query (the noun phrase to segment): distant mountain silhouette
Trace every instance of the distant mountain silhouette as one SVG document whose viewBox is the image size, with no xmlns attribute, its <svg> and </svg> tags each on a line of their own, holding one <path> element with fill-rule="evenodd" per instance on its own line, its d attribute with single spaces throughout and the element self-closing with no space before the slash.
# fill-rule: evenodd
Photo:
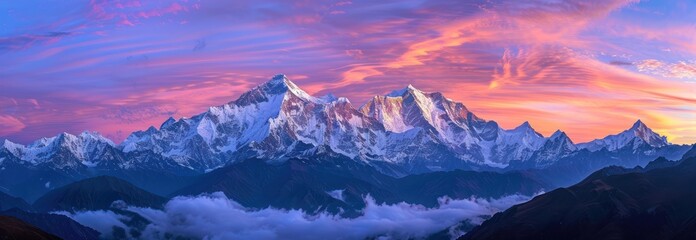
<svg viewBox="0 0 696 240">
<path fill-rule="evenodd" d="M 0 192 L 0 211 L 9 210 L 7 209 L 17 208 L 25 210 L 27 210 L 31 209 L 31 205 L 28 203 L 23 199 L 16 197 L 10 195 L 2 192 Z"/>
<path fill-rule="evenodd" d="M 173 195 L 196 195 L 200 193 L 222 191 L 229 197 L 247 207 L 264 208 L 270 206 L 291 209 L 303 209 L 308 211 L 325 210 L 336 212 L 341 209 L 358 211 L 364 207 L 364 197 L 369 195 L 379 202 L 395 203 L 403 201 L 421 204 L 431 207 L 436 206 L 438 197 L 447 196 L 454 198 L 468 198 L 474 195 L 479 197 L 496 198 L 515 193 L 531 195 L 542 190 L 549 190 L 553 187 L 536 179 L 535 176 L 520 172 L 501 173 L 464 171 L 439 172 L 408 176 L 403 178 L 396 178 L 383 174 L 368 165 L 360 163 L 344 157 L 325 156 L 308 159 L 293 158 L 281 163 L 273 164 L 257 159 L 251 159 L 222 168 L 203 175 L 192 184 Z"/>
<path fill-rule="evenodd" d="M 83 180 L 52 190 L 37 200 L 34 204 L 34 208 L 41 211 L 66 210 L 70 211 L 85 210 L 92 210 L 105 209 L 109 208 L 114 201 L 121 200 L 134 206 L 160 208 L 165 201 L 165 198 L 148 192 L 135 186 L 128 182 L 114 177 L 106 176 L 102 176 Z"/>
<path fill-rule="evenodd" d="M 0 216 L 0 238 L 10 240 L 29 240 L 27 239 L 35 240 L 58 240 L 62 239 L 57 236 L 48 233 L 19 219 L 13 217 L 7 216 Z"/>
<path fill-rule="evenodd" d="M 44 231 L 64 239 L 77 239 L 84 240 L 99 239 L 100 233 L 88 227 L 81 225 L 67 216 L 55 214 L 28 212 L 16 208 L 0 212 L 0 216 L 7 216 L 14 217 L 41 229 Z"/>
<path fill-rule="evenodd" d="M 672 166 L 662 158 L 649 165 L 652 169 L 635 168 L 631 170 L 619 171 L 615 169 L 604 169 L 591 175 L 580 183 L 568 188 L 560 188 L 539 196 L 528 202 L 514 206 L 507 210 L 494 216 L 465 235 L 461 240 L 488 239 L 696 239 L 696 188 L 692 187 L 696 180 L 696 157 L 689 157 Z"/>
</svg>

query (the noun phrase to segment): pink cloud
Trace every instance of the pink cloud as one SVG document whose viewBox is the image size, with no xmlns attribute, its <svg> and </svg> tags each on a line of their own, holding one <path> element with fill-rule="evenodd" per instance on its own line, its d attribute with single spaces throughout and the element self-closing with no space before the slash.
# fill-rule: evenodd
<svg viewBox="0 0 696 240">
<path fill-rule="evenodd" d="M 135 26 L 137 22 L 142 19 L 147 19 L 155 17 L 160 17 L 168 15 L 173 15 L 182 12 L 188 11 L 188 6 L 184 6 L 177 2 L 162 6 L 155 2 L 147 2 L 144 4 L 139 1 L 113 1 L 91 0 L 90 2 L 91 10 L 89 14 L 97 23 L 95 24 L 104 24 L 109 22 L 107 21 L 116 20 L 117 25 L 128 26 Z"/>
<path fill-rule="evenodd" d="M 341 1 L 335 4 L 337 6 L 341 6 L 350 5 L 353 3 L 350 1 Z"/>
<path fill-rule="evenodd" d="M 15 117 L 8 115 L 0 115 L 0 136 L 3 136 L 8 135 L 22 131 L 26 126 L 24 123 Z"/>
<path fill-rule="evenodd" d="M 670 78 L 689 79 L 696 79 L 696 62 L 679 61 L 676 63 L 666 63 L 658 60 L 652 59 L 646 59 L 648 60 L 639 61 L 636 66 L 639 71 L 662 76 Z"/>
<path fill-rule="evenodd" d="M 358 49 L 348 49 L 350 50 L 345 50 L 346 55 L 347 55 L 354 58 L 362 58 L 364 54 L 362 50 Z"/>
<path fill-rule="evenodd" d="M 142 11 L 137 13 L 137 17 L 138 16 L 142 18 L 146 18 L 157 17 L 169 14 L 176 14 L 183 11 L 187 11 L 187 8 L 175 2 L 176 3 L 173 3 L 167 7 L 162 9 L 155 9 L 147 11 Z"/>
</svg>

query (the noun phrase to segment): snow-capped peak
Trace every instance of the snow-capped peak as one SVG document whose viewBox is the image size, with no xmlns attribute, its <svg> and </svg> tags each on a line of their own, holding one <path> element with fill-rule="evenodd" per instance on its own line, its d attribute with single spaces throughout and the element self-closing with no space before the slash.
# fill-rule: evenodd
<svg viewBox="0 0 696 240">
<path fill-rule="evenodd" d="M 547 142 L 552 142 L 556 144 L 562 144 L 565 149 L 568 150 L 574 151 L 578 149 L 577 147 L 567 135 L 566 133 L 560 130 L 557 130 L 549 137 Z"/>
<path fill-rule="evenodd" d="M 535 133 L 535 134 L 543 137 L 540 133 L 536 132 L 536 131 L 527 120 L 525 122 L 511 130 L 511 131 L 518 132 L 531 132 Z"/>
<path fill-rule="evenodd" d="M 90 158 L 89 154 L 94 151 L 102 148 L 106 146 L 106 145 L 114 147 L 116 145 L 110 140 L 95 132 L 84 131 L 80 135 L 76 136 L 65 132 L 58 135 L 49 147 L 48 151 L 58 151 L 58 148 L 63 148 L 71 152 L 76 157 L 81 160 L 85 160 Z"/>
<path fill-rule="evenodd" d="M 522 124 L 515 128 L 516 129 L 530 129 L 532 128 L 530 123 L 527 121 L 523 122 Z"/>
<path fill-rule="evenodd" d="M 263 85 L 268 85 L 269 88 L 275 88 L 281 91 L 288 91 L 301 98 L 308 100 L 316 101 L 318 99 L 310 95 L 300 88 L 293 82 L 288 79 L 286 75 L 280 74 L 275 76 L 270 80 Z"/>
<path fill-rule="evenodd" d="M 351 103 L 349 99 L 345 97 L 337 97 L 334 95 L 330 93 L 326 95 L 321 97 L 316 98 L 318 99 L 324 102 L 324 103 L 335 104 Z"/>
<path fill-rule="evenodd" d="M 562 144 L 565 149 L 573 151 L 577 150 L 578 148 L 568 136 L 566 133 L 560 130 L 556 130 L 549 138 L 548 142 L 552 142 L 556 144 Z"/>
<path fill-rule="evenodd" d="M 39 164 L 49 162 L 55 162 L 56 167 L 61 168 L 68 166 L 75 166 L 80 165 L 80 162 L 95 160 L 100 151 L 107 147 L 111 147 L 115 146 L 113 142 L 96 132 L 90 132 L 86 131 L 76 136 L 65 132 L 53 137 L 39 139 L 27 145 L 16 144 L 6 140 L 2 146 L 16 157 L 32 164 Z M 72 161 L 67 159 L 75 159 L 79 162 Z"/>
<path fill-rule="evenodd" d="M 493 161 L 501 162 L 506 164 L 511 161 L 524 161 L 530 158 L 532 154 L 543 146 L 546 140 L 542 135 L 534 130 L 528 122 L 525 122 L 514 129 L 506 130 L 500 129 L 497 137 L 495 141 L 496 146 L 493 149 Z"/>
<path fill-rule="evenodd" d="M 558 130 L 556 130 L 549 138 L 549 140 L 554 140 L 554 141 L 561 138 L 568 138 L 564 131 Z"/>
<path fill-rule="evenodd" d="M 443 115 L 449 114 L 445 105 L 454 104 L 447 101 L 439 101 L 442 99 L 436 99 L 435 94 L 422 92 L 411 85 L 402 89 L 393 91 L 385 96 L 376 96 L 370 101 L 361 107 L 361 111 L 366 115 L 373 117 L 377 119 L 384 124 L 386 129 L 393 132 L 403 132 L 418 127 L 425 129 L 445 127 L 450 126 L 443 121 Z M 460 119 L 450 117 L 448 119 Z"/>
<path fill-rule="evenodd" d="M 514 136 L 518 137 L 510 139 L 508 141 L 525 144 L 529 148 L 536 150 L 542 145 L 545 140 L 544 136 L 533 129 L 529 122 L 526 121 L 514 129 L 504 131 L 507 135 Z"/>
<path fill-rule="evenodd" d="M 7 139 L 3 139 L 2 142 L 2 148 L 6 149 L 8 152 L 18 157 L 25 148 L 25 146 L 24 145 L 12 142 L 11 141 Z"/>
<path fill-rule="evenodd" d="M 614 135 L 609 135 L 601 139 L 597 139 L 587 143 L 579 144 L 578 146 L 583 149 L 587 149 L 591 151 L 596 151 L 605 148 L 610 151 L 611 151 L 623 148 L 629 145 L 634 149 L 644 144 L 654 148 L 670 145 L 667 138 L 656 133 L 640 120 L 637 120 L 632 126 L 631 128 Z"/>
<path fill-rule="evenodd" d="M 535 162 L 535 167 L 542 167 L 547 166 L 551 164 L 564 156 L 574 153 L 578 148 L 566 134 L 564 131 L 557 130 L 548 138 L 544 144 L 539 150 L 535 152 L 532 158 Z"/>
<path fill-rule="evenodd" d="M 84 131 L 79 135 L 78 139 L 84 142 L 95 142 L 104 143 L 109 145 L 113 147 L 115 144 L 109 139 L 105 137 L 99 133 L 94 131 Z"/>
<path fill-rule="evenodd" d="M 331 93 L 328 94 L 324 96 L 318 98 L 326 102 L 332 102 L 338 100 L 338 98 L 336 96 Z"/>
<path fill-rule="evenodd" d="M 175 123 L 176 121 L 173 117 L 169 117 L 166 121 L 161 124 L 160 129 L 163 129 L 168 127 Z"/>
<path fill-rule="evenodd" d="M 1 142 L 3 147 L 6 148 L 11 147 L 17 143 L 14 143 L 7 139 L 0 138 L 0 142 Z"/>
<path fill-rule="evenodd" d="M 277 100 L 281 102 L 293 97 L 300 99 L 307 102 L 321 103 L 325 101 L 318 98 L 311 96 L 292 82 L 284 74 L 278 74 L 268 81 L 242 94 L 238 99 L 233 102 L 235 105 L 242 106 L 250 105 Z"/>
<path fill-rule="evenodd" d="M 670 144 L 665 136 L 662 136 L 656 133 L 646 125 L 639 119 L 628 131 L 634 133 L 636 137 L 640 138 L 642 140 L 646 143 L 653 147 L 660 147 L 665 146 Z"/>
<path fill-rule="evenodd" d="M 641 128 L 647 128 L 647 126 L 642 122 L 643 121 L 639 119 L 632 125 L 631 129 L 633 130 Z"/>
<path fill-rule="evenodd" d="M 408 86 L 402 89 L 396 90 L 393 91 L 386 95 L 388 97 L 399 97 L 404 95 L 405 94 L 410 92 L 411 93 L 416 92 L 423 93 L 422 91 L 414 87 L 413 85 L 409 84 Z"/>
<path fill-rule="evenodd" d="M 424 92 L 410 85 L 402 89 L 394 91 L 384 96 L 377 96 L 361 107 L 360 111 L 364 114 L 378 120 L 388 132 L 403 133 L 413 130 L 422 132 L 423 141 L 431 141 L 443 144 L 455 152 L 463 154 L 472 154 L 485 161 L 490 160 L 491 151 L 496 143 L 496 139 L 502 129 L 494 122 L 486 121 L 477 117 L 472 113 L 461 103 L 450 100 L 438 92 Z"/>
</svg>

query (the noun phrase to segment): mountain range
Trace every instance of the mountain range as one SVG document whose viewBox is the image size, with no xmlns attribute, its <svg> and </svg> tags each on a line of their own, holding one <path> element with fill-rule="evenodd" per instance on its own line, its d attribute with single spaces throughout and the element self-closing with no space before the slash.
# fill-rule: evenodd
<svg viewBox="0 0 696 240">
<path fill-rule="evenodd" d="M 359 215 L 365 206 L 365 196 L 370 196 L 378 202 L 392 204 L 403 202 L 418 204 L 428 207 L 437 207 L 439 197 L 448 196 L 454 199 L 466 199 L 472 196 L 484 198 L 498 198 L 514 193 L 530 196 L 554 188 L 551 184 L 540 179 L 531 173 L 516 171 L 502 173 L 455 170 L 410 175 L 402 178 L 397 178 L 384 174 L 368 165 L 334 153 L 318 155 L 311 159 L 291 158 L 280 164 L 270 164 L 261 159 L 250 159 L 215 170 L 199 177 L 189 185 L 170 196 L 188 196 L 206 193 L 222 192 L 227 196 L 247 207 L 262 208 L 269 206 L 286 209 L 302 209 L 308 212 L 328 212 L 337 213 L 342 212 L 347 216 Z"/>
<path fill-rule="evenodd" d="M 527 121 L 514 129 L 503 129 L 494 121 L 482 119 L 469 110 L 461 103 L 456 102 L 439 93 L 424 92 L 410 85 L 382 96 L 376 96 L 360 107 L 354 107 L 348 99 L 331 96 L 315 97 L 306 93 L 284 75 L 277 75 L 270 80 L 240 95 L 238 99 L 189 118 L 168 119 L 158 128 L 153 127 L 132 133 L 120 145 L 94 132 L 84 132 L 78 135 L 64 133 L 25 145 L 3 140 L 0 151 L 0 186 L 8 192 L 32 201 L 51 189 L 85 178 L 103 175 L 120 177 L 159 195 L 167 195 L 184 186 L 195 176 L 248 159 L 259 159 L 270 162 L 280 163 L 292 158 L 308 158 L 329 152 L 366 164 L 387 175 L 401 177 L 413 174 L 454 170 L 495 171 L 499 172 L 529 169 L 572 169 L 577 173 L 556 185 L 571 184 L 595 170 L 610 165 L 628 166 L 643 165 L 660 155 L 675 160 L 688 150 L 688 146 L 674 145 L 639 121 L 628 130 L 586 143 L 576 144 L 560 129 L 548 137 L 536 132 Z M 554 171 L 548 174 L 551 181 L 555 180 Z M 587 163 L 586 159 L 592 159 L 596 163 Z"/>
</svg>

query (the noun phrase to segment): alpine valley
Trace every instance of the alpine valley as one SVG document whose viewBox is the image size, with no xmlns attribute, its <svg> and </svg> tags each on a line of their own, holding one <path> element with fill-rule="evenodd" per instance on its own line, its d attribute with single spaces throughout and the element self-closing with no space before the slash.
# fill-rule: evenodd
<svg viewBox="0 0 696 240">
<path fill-rule="evenodd" d="M 585 143 L 574 143 L 561 129 L 549 136 L 540 135 L 527 121 L 512 129 L 503 129 L 494 121 L 478 117 L 464 105 L 436 92 L 424 92 L 410 85 L 382 96 L 376 96 L 361 106 L 355 106 L 346 98 L 338 98 L 331 95 L 318 97 L 308 94 L 282 74 L 244 93 L 237 99 L 188 118 L 169 118 L 159 126 L 132 133 L 119 145 L 95 132 L 84 132 L 78 135 L 66 134 L 39 139 L 25 146 L 5 139 L 0 147 L 0 187 L 2 191 L 0 207 L 5 214 L 39 227 L 51 237 L 88 239 L 97 237 L 96 232 L 75 222 L 75 214 L 87 211 L 109 210 L 128 217 L 125 225 L 101 232 L 101 238 L 139 238 L 153 219 L 123 209 L 143 208 L 158 209 L 173 205 L 166 200 L 218 192 L 249 209 L 299 209 L 307 213 L 326 213 L 348 218 L 360 218 L 374 202 L 388 205 L 406 203 L 432 208 L 442 205 L 444 196 L 453 201 L 472 198 L 497 199 L 512 195 L 532 196 L 549 191 L 526 205 L 517 206 L 477 228 L 471 237 L 496 236 L 487 229 L 505 229 L 504 236 L 513 236 L 513 228 L 505 224 L 524 207 L 549 199 L 566 197 L 560 189 L 580 182 L 596 171 L 603 169 L 570 190 L 583 192 L 599 174 L 610 170 L 646 174 L 650 162 L 657 159 L 666 165 L 676 164 L 693 146 L 672 144 L 639 120 L 623 132 Z M 431 238 L 460 237 L 452 229 L 465 232 L 482 222 L 457 223 L 429 233 Z M 70 226 L 62 228 L 40 226 Z"/>
</svg>

